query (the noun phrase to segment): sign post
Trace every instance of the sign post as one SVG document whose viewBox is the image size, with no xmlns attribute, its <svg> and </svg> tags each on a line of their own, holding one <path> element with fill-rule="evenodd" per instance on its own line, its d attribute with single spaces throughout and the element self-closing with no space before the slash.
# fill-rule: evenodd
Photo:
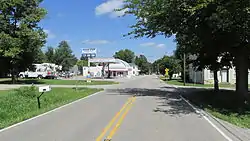
<svg viewBox="0 0 250 141">
<path fill-rule="evenodd" d="M 41 92 L 41 94 L 37 97 L 38 107 L 40 110 L 41 106 L 40 101 L 40 97 L 46 92 L 47 92 L 51 91 L 51 87 L 49 86 L 41 86 L 43 87 L 39 87 L 39 92 Z"/>
<path fill-rule="evenodd" d="M 168 77 L 169 75 L 169 69 L 167 67 L 165 70 L 165 76 Z"/>
<path fill-rule="evenodd" d="M 82 55 L 87 58 L 88 62 L 88 69 L 90 69 L 90 58 L 92 58 L 96 57 L 97 53 L 97 49 L 95 48 L 83 48 L 82 51 Z"/>
</svg>

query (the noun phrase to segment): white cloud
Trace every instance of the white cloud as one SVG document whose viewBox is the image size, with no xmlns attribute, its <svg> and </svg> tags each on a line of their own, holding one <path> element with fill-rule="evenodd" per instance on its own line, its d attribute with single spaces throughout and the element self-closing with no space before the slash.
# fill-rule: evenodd
<svg viewBox="0 0 250 141">
<path fill-rule="evenodd" d="M 152 42 L 148 42 L 150 43 L 145 43 L 139 45 L 141 46 L 155 46 L 156 44 Z"/>
<path fill-rule="evenodd" d="M 52 39 L 56 38 L 56 35 L 49 30 L 45 29 L 44 28 L 44 32 L 48 35 L 47 36 L 48 39 Z"/>
<path fill-rule="evenodd" d="M 163 48 L 167 45 L 163 44 L 159 44 L 155 46 L 159 48 Z"/>
<path fill-rule="evenodd" d="M 89 44 L 94 45 L 107 44 L 112 43 L 110 41 L 106 40 L 85 40 L 84 42 L 83 40 L 83 44 Z"/>
<path fill-rule="evenodd" d="M 110 17 L 113 18 L 119 17 L 124 15 L 127 10 L 128 9 L 125 9 L 121 11 L 115 11 L 110 14 Z"/>
<path fill-rule="evenodd" d="M 159 44 L 152 42 L 148 42 L 150 43 L 146 43 L 140 44 L 140 46 L 149 47 L 162 48 L 166 47 L 166 45 L 164 44 Z"/>
<path fill-rule="evenodd" d="M 122 8 L 123 4 L 124 4 L 124 0 L 107 0 L 107 1 L 99 5 L 95 8 L 95 14 L 98 15 L 103 15 L 107 14 L 111 17 L 113 18 L 116 17 L 124 15 L 124 14 L 126 10 L 127 9 L 120 11 L 113 11 L 116 9 Z"/>
</svg>

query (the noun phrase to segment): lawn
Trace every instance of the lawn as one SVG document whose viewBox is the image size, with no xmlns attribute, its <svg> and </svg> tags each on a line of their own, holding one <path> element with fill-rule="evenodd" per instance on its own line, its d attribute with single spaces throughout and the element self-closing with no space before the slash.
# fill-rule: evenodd
<svg viewBox="0 0 250 141">
<path fill-rule="evenodd" d="M 0 97 L 5 95 L 9 93 L 8 92 L 7 90 L 0 90 Z"/>
<path fill-rule="evenodd" d="M 101 89 L 95 89 L 83 88 L 75 90 L 76 89 L 68 88 L 52 88 L 52 91 L 49 92 L 44 94 L 40 99 L 41 99 L 41 109 L 38 109 L 37 100 L 36 96 L 40 93 L 38 93 L 37 88 L 33 87 L 23 87 L 18 89 L 6 91 L 1 91 L 0 94 L 0 129 L 1 129 L 14 124 L 30 118 L 61 106 L 81 98 L 85 97 L 94 93 L 103 90 Z"/>
<path fill-rule="evenodd" d="M 163 80 L 168 84 L 181 86 L 185 86 L 183 85 L 183 81 L 182 80 L 178 80 L 174 79 L 175 80 L 168 80 L 160 78 Z M 200 84 L 190 83 L 186 83 L 186 86 L 190 86 L 203 87 L 214 87 L 213 84 Z M 232 88 L 236 86 L 235 85 L 223 83 L 219 84 L 220 87 L 228 88 Z"/>
<path fill-rule="evenodd" d="M 80 85 L 105 85 L 118 84 L 118 82 L 110 81 L 93 81 L 90 83 L 88 83 L 84 80 L 64 80 L 48 79 L 40 79 L 42 80 L 36 79 L 19 79 L 17 82 L 17 84 L 41 84 L 58 85 L 77 85 L 75 84 Z M 12 83 L 11 80 L 3 80 L 1 81 L 0 79 L 0 84 L 10 84 Z"/>
<path fill-rule="evenodd" d="M 233 91 L 228 90 L 224 90 L 217 92 L 216 92 L 212 90 L 204 90 L 200 91 L 196 91 L 189 94 L 182 95 L 187 99 L 190 100 L 193 104 L 203 109 L 216 117 L 229 122 L 238 126 L 246 128 L 250 128 L 250 104 L 242 104 L 239 99 L 239 95 L 237 94 Z"/>
</svg>

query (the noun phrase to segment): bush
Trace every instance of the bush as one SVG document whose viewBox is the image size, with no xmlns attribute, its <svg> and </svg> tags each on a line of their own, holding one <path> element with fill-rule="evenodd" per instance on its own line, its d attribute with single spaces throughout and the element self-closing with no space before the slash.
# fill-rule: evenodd
<svg viewBox="0 0 250 141">
<path fill-rule="evenodd" d="M 34 86 L 30 86 L 32 87 L 22 87 L 18 89 L 15 89 L 15 94 L 18 95 L 26 97 L 34 98 L 35 97 L 38 95 L 37 88 Z"/>
</svg>

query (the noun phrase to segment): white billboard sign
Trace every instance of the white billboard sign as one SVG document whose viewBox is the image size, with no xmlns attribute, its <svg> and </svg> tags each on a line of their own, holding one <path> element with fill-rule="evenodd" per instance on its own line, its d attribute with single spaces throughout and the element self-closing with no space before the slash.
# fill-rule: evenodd
<svg viewBox="0 0 250 141">
<path fill-rule="evenodd" d="M 97 53 L 97 49 L 95 48 L 85 48 L 83 49 L 82 50 L 82 54 L 96 54 Z"/>
</svg>

